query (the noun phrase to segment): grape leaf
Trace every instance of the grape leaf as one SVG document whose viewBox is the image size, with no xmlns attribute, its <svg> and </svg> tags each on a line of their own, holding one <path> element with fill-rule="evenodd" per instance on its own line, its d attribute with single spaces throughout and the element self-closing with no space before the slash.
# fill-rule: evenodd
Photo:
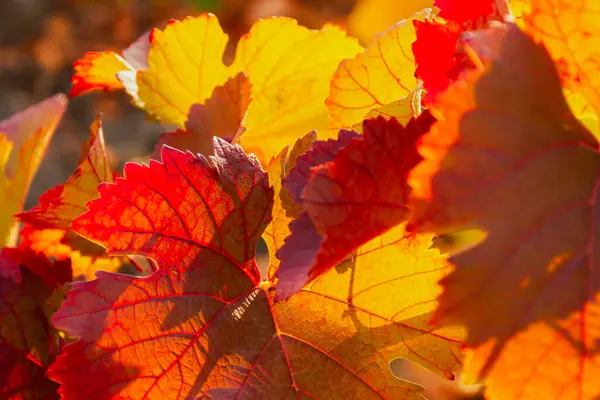
<svg viewBox="0 0 600 400">
<path fill-rule="evenodd" d="M 440 9 L 438 14 L 441 18 L 463 24 L 470 21 L 475 21 L 480 19 L 484 19 L 492 15 L 494 11 L 494 0 L 434 0 L 434 6 Z"/>
<path fill-rule="evenodd" d="M 71 278 L 70 263 L 66 262 L 50 263 L 43 255 L 35 255 L 26 250 L 4 248 L 0 253 L 0 319 L 3 323 L 0 327 L 0 347 L 8 347 L 25 355 L 33 361 L 42 366 L 48 366 L 58 351 L 58 335 L 49 322 L 49 318 L 57 304 L 56 299 L 52 300 L 55 290 L 60 294 L 62 289 L 57 285 L 66 283 Z M 37 275 L 39 271 L 44 275 Z"/>
<path fill-rule="evenodd" d="M 348 30 L 351 35 L 360 39 L 361 43 L 368 43 L 378 34 L 398 21 L 408 18 L 413 14 L 433 5 L 433 0 L 418 0 L 407 2 L 391 2 L 388 0 L 358 0 L 348 16 L 346 24 Z"/>
<path fill-rule="evenodd" d="M 2 209 L 0 216 L 0 247 L 16 244 L 17 236 L 15 230 L 17 224 L 13 216 L 21 211 L 32 180 L 36 173 L 51 138 L 66 109 L 67 103 L 66 96 L 59 94 L 14 115 L 8 119 L 0 122 L 0 202 Z"/>
<path fill-rule="evenodd" d="M 545 48 L 511 24 L 505 29 L 495 29 L 470 44 L 480 56 L 478 69 L 469 73 L 442 95 L 431 111 L 440 120 L 422 140 L 420 151 L 425 160 L 411 172 L 410 180 L 415 196 L 415 215 L 409 228 L 413 230 L 442 232 L 458 228 L 475 227 L 487 232 L 486 241 L 451 258 L 457 269 L 440 282 L 444 287 L 436 317 L 440 324 L 464 324 L 468 330 L 466 345 L 470 348 L 464 372 L 468 382 L 484 378 L 490 398 L 559 399 L 592 399 L 600 395 L 598 344 L 600 340 L 598 302 L 599 267 L 595 255 L 599 247 L 595 235 L 599 158 L 597 140 L 572 115 L 563 96 L 557 69 Z"/>
<path fill-rule="evenodd" d="M 124 87 L 122 80 L 118 78 L 118 74 L 125 73 L 147 68 L 147 59 L 149 48 L 149 33 L 145 33 L 130 46 L 122 51 L 122 56 L 111 51 L 97 52 L 88 52 L 80 59 L 75 62 L 74 67 L 75 71 L 71 79 L 72 86 L 68 96 L 72 97 L 76 97 L 93 91 L 100 90 L 106 91 L 123 89 Z"/>
<path fill-rule="evenodd" d="M 405 97 L 416 88 L 417 82 L 414 76 L 415 62 L 411 49 L 411 45 L 415 40 L 415 32 L 411 19 L 424 19 L 428 14 L 427 10 L 417 14 L 410 19 L 401 21 L 389 28 L 384 32 L 376 36 L 363 53 L 359 54 L 355 57 L 341 62 L 330 83 L 330 92 L 326 102 L 330 117 L 330 128 L 335 131 L 342 128 L 350 128 L 354 125 L 361 122 L 369 111 Z"/>
<path fill-rule="evenodd" d="M 213 150 L 212 141 L 213 136 L 221 137 L 231 143 L 236 143 L 244 129 L 241 125 L 250 101 L 250 84 L 244 73 L 239 73 L 234 78 L 229 78 L 223 86 L 217 86 L 214 90 L 211 97 L 203 104 L 192 104 L 184 129 L 179 129 L 174 132 L 163 133 L 158 142 L 153 159 L 160 159 L 160 149 L 165 145 L 205 155 L 211 155 Z"/>
<path fill-rule="evenodd" d="M 224 84 L 227 79 L 241 72 L 246 73 L 251 85 L 251 102 L 243 124 L 246 131 L 242 139 L 243 148 L 258 155 L 260 159 L 266 162 L 280 149 L 313 129 L 326 129 L 328 123 L 327 110 L 323 103 L 329 90 L 328 84 L 338 63 L 344 58 L 353 56 L 361 49 L 355 39 L 347 37 L 345 31 L 340 28 L 327 25 L 317 32 L 301 26 L 292 18 L 274 17 L 257 21 L 238 43 L 234 63 L 229 67 L 224 64 L 222 59 L 228 37 L 223 32 L 216 17 L 211 14 L 205 14 L 197 18 L 187 18 L 182 21 L 171 21 L 164 31 L 153 29 L 151 36 L 151 46 L 148 59 L 150 69 L 138 71 L 136 93 L 131 93 L 149 114 L 163 122 L 184 125 L 192 105 L 203 104 L 211 95 L 215 87 Z"/>
<path fill-rule="evenodd" d="M 291 397 L 336 398 L 419 398 L 420 387 L 393 377 L 388 362 L 399 356 L 419 362 L 447 377 L 459 367 L 460 329 L 431 330 L 428 324 L 439 290 L 435 282 L 450 269 L 436 250 L 429 250 L 431 235 L 405 235 L 402 225 L 358 249 L 355 257 L 321 277 L 286 302 L 273 303 L 277 282 L 259 282 L 254 259 L 255 244 L 270 220 L 274 194 L 255 156 L 246 156 L 240 148 L 215 137 L 215 156 L 208 158 L 163 147 L 163 163 L 152 161 L 148 167 L 127 164 L 123 178 L 100 188 L 101 197 L 88 204 L 90 211 L 73 222 L 76 230 L 114 251 L 144 254 L 155 259 L 160 267 L 151 276 L 143 278 L 100 272 L 96 281 L 76 283 L 54 318 L 54 324 L 80 340 L 68 345 L 47 374 L 61 384 L 60 391 L 64 399 L 79 398 L 285 398 Z"/>
<path fill-rule="evenodd" d="M 344 29 L 326 24 L 319 32 L 298 25 L 295 20 L 287 18 L 270 18 L 256 23 L 247 35 L 240 40 L 237 48 L 236 59 L 232 67 L 234 71 L 243 70 L 248 76 L 252 85 L 252 100 L 243 124 L 248 129 L 239 140 L 246 151 L 256 154 L 262 160 L 267 160 L 282 148 L 313 130 L 326 134 L 329 123 L 328 111 L 324 103 L 329 91 L 329 83 L 339 63 L 344 59 L 354 56 L 363 49 L 355 39 L 347 36 Z"/>
<path fill-rule="evenodd" d="M 414 20 L 414 25 L 416 33 L 416 39 L 412 45 L 412 49 L 417 67 L 414 75 L 423 81 L 423 86 L 429 94 L 436 94 L 446 89 L 450 82 L 450 79 L 455 77 L 453 73 L 457 68 L 457 61 L 456 57 L 459 32 L 447 25 L 435 19 L 422 21 Z"/>
<path fill-rule="evenodd" d="M 58 384 L 49 380 L 45 375 L 45 368 L 26 358 L 26 356 L 8 346 L 0 346 L 0 388 L 0 398 L 8 400 L 59 400 L 58 390 Z"/>
<path fill-rule="evenodd" d="M 600 112 L 600 72 L 596 61 L 600 55 L 600 30 L 598 22 L 598 14 L 600 10 L 600 6 L 595 0 L 577 0 L 573 1 L 551 0 L 529 0 L 530 7 L 525 16 L 525 24 L 527 31 L 544 44 L 557 64 L 561 79 L 565 87 L 584 96 L 590 102 L 597 112 Z"/>
<path fill-rule="evenodd" d="M 106 151 L 100 116 L 90 125 L 90 137 L 82 146 L 77 168 L 64 184 L 59 185 L 44 193 L 39 199 L 40 205 L 16 216 L 26 224 L 21 232 L 21 241 L 20 246 L 31 248 L 58 259 L 71 259 L 74 273 L 77 279 L 93 279 L 97 269 L 115 270 L 125 262 L 124 258 L 107 257 L 103 248 L 74 233 L 71 228 L 72 221 L 86 211 L 85 204 L 98 195 L 98 184 L 105 182 L 114 182 L 115 175 L 111 169 Z"/>
<path fill-rule="evenodd" d="M 408 219 L 408 186 L 406 182 L 407 173 L 422 159 L 416 151 L 416 143 L 419 137 L 428 131 L 434 119 L 426 112 L 403 127 L 395 119 L 387 120 L 382 117 L 364 121 L 363 128 L 364 134 L 328 154 L 331 161 L 311 156 L 313 163 L 305 188 L 298 184 L 289 191 L 299 196 L 314 227 L 323 237 L 319 239 L 311 229 L 308 221 L 299 222 L 279 254 L 281 265 L 278 273 L 281 289 L 278 293 L 278 298 L 285 298 L 299 290 L 306 283 L 339 263 L 356 248 Z M 341 130 L 338 146 L 347 132 Z M 298 167 L 298 174 L 290 175 L 291 179 L 301 173 Z M 318 246 L 306 246 L 307 241 Z"/>
<path fill-rule="evenodd" d="M 267 167 L 270 182 L 274 190 L 274 201 L 271 221 L 265 229 L 262 237 L 271 255 L 275 255 L 283 244 L 285 239 L 290 233 L 289 225 L 293 220 L 299 216 L 302 210 L 300 206 L 296 204 L 292 196 L 283 185 L 283 180 L 287 177 L 289 172 L 294 169 L 298 157 L 312 147 L 316 137 L 316 132 L 310 132 L 302 138 L 297 140 L 291 152 L 287 145 L 277 156 L 272 158 Z M 269 266 L 267 272 L 267 278 L 272 281 L 279 266 L 279 259 L 275 256 L 270 257 Z"/>
</svg>

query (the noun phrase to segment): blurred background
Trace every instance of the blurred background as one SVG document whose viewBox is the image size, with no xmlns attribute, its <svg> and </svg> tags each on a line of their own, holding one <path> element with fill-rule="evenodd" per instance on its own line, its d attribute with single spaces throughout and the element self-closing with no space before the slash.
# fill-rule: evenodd
<svg viewBox="0 0 600 400">
<path fill-rule="evenodd" d="M 397 21 L 431 4 L 432 0 L 146 0 L 0 0 L 0 120 L 56 93 L 69 91 L 73 62 L 89 51 L 113 50 L 118 52 L 153 27 L 163 28 L 171 18 L 181 19 L 188 15 L 196 16 L 204 12 L 211 12 L 217 15 L 224 30 L 230 37 L 228 53 L 231 58 L 240 35 L 245 34 L 256 19 L 274 15 L 291 16 L 307 27 L 317 29 L 327 22 L 343 25 L 365 45 L 374 34 L 385 29 Z M 121 92 L 111 93 L 95 93 L 71 100 L 67 114 L 58 129 L 31 189 L 26 208 L 36 205 L 38 196 L 48 189 L 64 181 L 74 170 L 82 142 L 88 138 L 88 126 L 99 112 L 103 113 L 104 131 L 110 154 L 118 172 L 124 162 L 150 153 L 164 127 L 146 121 L 144 113 L 129 104 L 128 96 Z"/>
</svg>

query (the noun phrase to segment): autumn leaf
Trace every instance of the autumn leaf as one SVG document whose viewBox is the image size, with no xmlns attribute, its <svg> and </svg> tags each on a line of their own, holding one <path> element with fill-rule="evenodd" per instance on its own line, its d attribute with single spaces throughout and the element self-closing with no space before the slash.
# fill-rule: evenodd
<svg viewBox="0 0 600 400">
<path fill-rule="evenodd" d="M 529 0 L 530 7 L 524 21 L 527 30 L 537 40 L 543 43 L 552 57 L 556 62 L 563 85 L 574 92 L 582 94 L 591 104 L 595 108 L 596 112 L 600 112 L 600 72 L 595 61 L 600 55 L 600 28 L 598 22 L 598 14 L 600 10 L 597 2 L 593 0 L 577 0 L 573 1 L 553 0 Z"/>
<path fill-rule="evenodd" d="M 349 15 L 346 24 L 348 30 L 351 35 L 360 39 L 362 43 L 368 43 L 379 33 L 383 31 L 398 21 L 408 18 L 415 13 L 420 11 L 433 5 L 433 0 L 424 0 L 396 2 L 391 2 L 388 0 L 358 0 Z"/>
<path fill-rule="evenodd" d="M 329 82 L 337 65 L 342 59 L 353 56 L 362 49 L 355 39 L 347 37 L 343 29 L 328 25 L 317 31 L 300 26 L 292 18 L 276 17 L 259 20 L 238 43 L 234 63 L 227 67 L 223 62 L 223 54 L 228 38 L 220 26 L 217 17 L 211 14 L 204 14 L 196 18 L 189 17 L 182 21 L 172 20 L 163 32 L 155 28 L 151 35 L 151 45 L 148 58 L 149 69 L 137 72 L 137 87 L 129 93 L 144 110 L 163 123 L 171 123 L 184 127 L 193 104 L 203 105 L 210 97 L 214 89 L 242 71 L 251 83 L 251 102 L 243 122 L 246 132 L 241 140 L 245 149 L 258 155 L 265 163 L 283 147 L 312 130 L 326 129 L 328 124 L 327 110 L 323 103 L 329 91 Z"/>
<path fill-rule="evenodd" d="M 434 6 L 440 9 L 438 16 L 452 22 L 463 23 L 484 19 L 492 15 L 494 11 L 495 0 L 434 0 Z"/>
<path fill-rule="evenodd" d="M 423 19 L 430 13 L 426 10 L 409 19 L 400 21 L 375 37 L 364 52 L 351 59 L 345 60 L 341 62 L 330 83 L 330 92 L 326 102 L 331 120 L 329 127 L 335 131 L 342 128 L 349 128 L 362 121 L 367 113 L 373 109 L 384 106 L 407 96 L 417 88 L 417 81 L 414 76 L 415 62 L 411 47 L 416 38 L 412 20 Z"/>
<path fill-rule="evenodd" d="M 48 366 L 58 352 L 58 336 L 48 320 L 56 305 L 52 299 L 55 290 L 62 291 L 61 285 L 71 280 L 70 262 L 51 263 L 45 256 L 33 254 L 28 250 L 3 248 L 0 252 L 0 319 L 3 323 L 0 327 L 0 347 L 7 347 L 21 353 L 39 365 Z"/>
<path fill-rule="evenodd" d="M 435 372 L 450 377 L 459 366 L 460 329 L 431 330 L 428 323 L 440 288 L 434 283 L 450 269 L 437 250 L 429 250 L 431 235 L 405 235 L 402 225 L 358 249 L 355 257 L 321 277 L 287 301 L 274 304 L 273 297 L 278 285 L 272 281 L 260 282 L 254 259 L 256 242 L 271 219 L 274 192 L 254 155 L 246 156 L 240 148 L 215 137 L 215 156 L 207 158 L 163 147 L 163 163 L 152 161 L 148 167 L 128 163 L 123 178 L 100 188 L 100 198 L 89 203 L 90 211 L 74 221 L 75 230 L 106 246 L 111 251 L 144 254 L 158 262 L 159 270 L 144 278 L 100 272 L 96 281 L 76 283 L 54 319 L 55 325 L 79 341 L 69 345 L 49 371 L 49 376 L 61 384 L 60 392 L 64 399 L 120 397 L 127 398 L 262 398 L 310 397 L 327 399 L 344 398 L 418 398 L 422 388 L 394 377 L 388 363 L 399 356 L 424 364 Z"/>
<path fill-rule="evenodd" d="M 163 133 L 158 142 L 153 159 L 160 159 L 160 150 L 164 144 L 183 150 L 188 150 L 195 154 L 212 155 L 213 147 L 212 142 L 214 136 L 220 137 L 231 143 L 237 142 L 239 137 L 245 129 L 241 125 L 250 103 L 250 85 L 248 79 L 243 73 L 239 73 L 235 77 L 231 78 L 222 86 L 217 86 L 214 90 L 211 97 L 203 104 L 192 104 L 184 129 L 179 129 L 174 132 Z"/>
<path fill-rule="evenodd" d="M 299 222 L 277 256 L 282 260 L 277 276 L 281 283 L 277 298 L 286 298 L 297 291 L 308 282 L 336 265 L 358 247 L 408 219 L 407 207 L 409 190 L 406 181 L 407 173 L 422 159 L 416 151 L 416 143 L 420 136 L 427 132 L 433 121 L 430 113 L 426 112 L 403 127 L 395 119 L 387 120 L 382 117 L 372 120 L 365 120 L 363 126 L 364 134 L 351 140 L 346 139 L 351 132 L 341 131 L 336 147 L 331 152 L 318 151 L 312 152 L 323 158 L 311 157 L 313 162 L 308 175 L 301 173 L 307 171 L 305 160 L 301 157 L 297 168 L 285 183 L 292 193 L 299 197 L 314 227 L 322 237 L 320 243 L 307 221 Z M 298 175 L 306 177 L 305 186 L 300 185 Z M 306 242 L 317 244 L 310 249 L 306 249 Z"/>
<path fill-rule="evenodd" d="M 113 182 L 115 176 L 110 167 L 106 150 L 100 116 L 90 125 L 90 138 L 82 146 L 77 168 L 64 184 L 59 185 L 44 193 L 39 199 L 40 205 L 16 216 L 26 224 L 21 232 L 21 241 L 20 246 L 34 249 L 42 252 L 48 256 L 63 259 L 70 258 L 73 263 L 74 275 L 79 279 L 93 279 L 97 269 L 115 270 L 125 261 L 121 258 L 107 257 L 103 248 L 74 233 L 71 228 L 72 221 L 86 211 L 85 204 L 98 195 L 98 184 L 105 182 Z"/>
<path fill-rule="evenodd" d="M 71 79 L 72 86 L 68 96 L 74 97 L 98 90 L 102 90 L 106 91 L 124 89 L 122 81 L 117 75 L 121 74 L 134 73 L 138 70 L 147 68 L 147 57 L 149 49 L 149 33 L 145 33 L 130 46 L 122 51 L 122 56 L 112 51 L 96 52 L 88 52 L 80 59 L 75 62 L 74 67 L 75 71 Z"/>
<path fill-rule="evenodd" d="M 285 239 L 290 233 L 289 225 L 294 219 L 298 218 L 302 210 L 301 206 L 295 203 L 294 199 L 287 189 L 283 185 L 284 180 L 297 164 L 298 158 L 311 148 L 316 138 L 316 132 L 310 132 L 302 138 L 298 139 L 291 150 L 286 146 L 277 156 L 272 158 L 267 167 L 270 183 L 274 190 L 274 200 L 272 214 L 272 220 L 266 228 L 262 236 L 270 254 L 274 256 L 283 245 Z M 279 259 L 276 257 L 270 257 L 269 266 L 267 272 L 267 278 L 272 281 L 279 266 Z"/>
<path fill-rule="evenodd" d="M 28 359 L 25 355 L 15 350 L 8 346 L 0 346 L 0 388 L 0 398 L 8 400 L 56 400 L 60 398 L 57 391 L 58 384 L 49 380 L 45 375 L 45 368 Z"/>
<path fill-rule="evenodd" d="M 471 382 L 484 378 L 489 398 L 558 399 L 593 399 L 600 394 L 598 345 L 600 338 L 599 326 L 597 245 L 594 236 L 599 164 L 598 141 L 572 115 L 563 96 L 559 74 L 547 50 L 514 25 L 482 33 L 470 42 L 480 67 L 452 86 L 431 110 L 439 121 L 423 139 L 419 150 L 425 160 L 411 172 L 410 180 L 415 198 L 415 215 L 410 225 L 411 230 L 443 232 L 457 228 L 474 227 L 487 232 L 487 238 L 482 243 L 451 258 L 457 269 L 441 281 L 444 289 L 435 318 L 441 325 L 460 324 L 468 328 L 466 344 L 469 348 L 463 376 Z"/>
<path fill-rule="evenodd" d="M 2 207 L 2 213 L 0 213 L 0 247 L 16 244 L 17 236 L 15 230 L 17 224 L 13 216 L 21 211 L 32 181 L 37 171 L 52 136 L 66 109 L 67 103 L 66 96 L 59 94 L 14 115 L 8 119 L 0 122 L 0 203 Z"/>
<path fill-rule="evenodd" d="M 329 124 L 329 118 L 327 108 L 324 103 L 329 93 L 329 83 L 339 63 L 344 59 L 354 56 L 363 49 L 355 39 L 348 37 L 344 29 L 326 24 L 319 32 L 298 25 L 295 20 L 287 18 L 270 18 L 257 22 L 239 42 L 233 67 L 234 71 L 243 70 L 248 76 L 252 85 L 252 100 L 243 124 L 247 129 L 240 139 L 241 144 L 247 152 L 255 153 L 262 160 L 267 160 L 286 145 L 291 144 L 311 131 L 318 131 L 323 139 Z"/>
<path fill-rule="evenodd" d="M 429 94 L 435 95 L 445 90 L 449 84 L 452 78 L 456 78 L 457 66 L 457 48 L 459 35 L 458 31 L 436 19 L 421 21 L 415 19 L 414 24 L 416 34 L 416 39 L 412 45 L 412 49 L 417 67 L 415 71 L 415 76 L 423 82 L 423 86 Z"/>
</svg>

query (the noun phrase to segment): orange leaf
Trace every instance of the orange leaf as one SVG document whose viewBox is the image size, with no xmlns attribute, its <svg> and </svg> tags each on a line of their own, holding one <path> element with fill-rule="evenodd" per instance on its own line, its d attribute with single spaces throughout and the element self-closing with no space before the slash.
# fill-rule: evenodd
<svg viewBox="0 0 600 400">
<path fill-rule="evenodd" d="M 66 109 L 67 101 L 65 95 L 59 94 L 25 110 L 0 123 L 0 202 L 2 209 L 0 216 L 0 247 L 16 244 L 17 237 L 15 233 L 16 223 L 13 216 L 21 211 L 31 183 L 37 171 L 53 134 Z"/>
<path fill-rule="evenodd" d="M 98 184 L 105 182 L 114 182 L 114 175 L 110 167 L 106 151 L 100 117 L 98 117 L 90 127 L 90 138 L 82 146 L 78 167 L 65 183 L 57 186 L 44 193 L 39 199 L 40 205 L 16 216 L 26 224 L 21 233 L 21 242 L 20 246 L 29 247 L 42 252 L 48 256 L 60 259 L 72 258 L 74 275 L 78 278 L 93 279 L 96 270 L 103 269 L 114 270 L 123 263 L 122 259 L 111 257 L 106 257 L 104 249 L 71 231 L 72 221 L 86 211 L 85 204 L 98 196 Z"/>
<path fill-rule="evenodd" d="M 383 33 L 377 35 L 364 52 L 359 54 L 355 58 L 345 60 L 341 62 L 330 83 L 330 92 L 326 102 L 331 120 L 330 128 L 336 131 L 341 128 L 349 128 L 362 121 L 369 111 L 405 97 L 415 90 L 418 82 L 414 76 L 415 68 L 415 62 L 411 47 L 412 43 L 416 40 L 415 31 L 412 20 L 425 18 L 429 14 L 425 11 L 414 16 L 409 20 L 400 21 Z"/>
<path fill-rule="evenodd" d="M 600 374 L 597 344 L 600 340 L 599 284 L 598 243 L 594 236 L 598 204 L 596 192 L 600 162 L 597 140 L 572 115 L 563 96 L 558 73 L 547 51 L 513 24 L 482 33 L 471 41 L 472 50 L 487 56 L 490 60 L 476 60 L 480 68 L 469 73 L 441 96 L 432 111 L 439 121 L 422 140 L 420 151 L 425 160 L 412 171 L 410 179 L 416 199 L 416 214 L 411 224 L 413 230 L 443 232 L 460 228 L 478 227 L 487 233 L 486 241 L 451 258 L 457 269 L 442 281 L 444 289 L 436 316 L 441 324 L 464 324 L 468 329 L 467 345 L 471 348 L 464 375 L 469 382 L 484 378 L 489 398 L 559 399 L 592 399 L 600 395 Z"/>
<path fill-rule="evenodd" d="M 101 187 L 101 198 L 89 203 L 89 212 L 74 222 L 75 229 L 115 251 L 145 254 L 159 262 L 159 269 L 149 277 L 141 278 L 102 272 L 95 281 L 76 283 L 54 319 L 55 324 L 79 341 L 69 345 L 50 370 L 48 375 L 62 384 L 60 390 L 64 399 L 122 397 L 157 399 L 172 398 L 270 398 L 307 397 L 327 399 L 369 398 L 416 398 L 422 390 L 414 384 L 394 378 L 388 363 L 398 357 L 420 362 L 444 377 L 460 366 L 456 355 L 460 344 L 461 330 L 431 330 L 428 324 L 439 290 L 435 283 L 449 268 L 437 251 L 429 250 L 431 235 L 405 235 L 402 225 L 359 248 L 354 257 L 323 276 L 285 302 L 274 303 L 275 281 L 259 282 L 254 260 L 256 243 L 271 218 L 274 190 L 268 186 L 267 176 L 254 156 L 246 156 L 240 148 L 215 138 L 215 157 L 195 157 L 167 147 L 163 149 L 163 164 L 152 161 L 149 167 L 127 164 L 123 179 Z"/>
<path fill-rule="evenodd" d="M 598 14 L 600 9 L 596 0 L 575 0 L 571 1 L 557 0 L 530 0 L 530 9 L 525 18 L 525 26 L 532 36 L 544 44 L 557 64 L 561 79 L 564 86 L 577 93 L 581 93 L 590 102 L 597 112 L 600 112 L 600 69 L 595 61 L 600 57 L 600 27 Z"/>
<path fill-rule="evenodd" d="M 69 97 L 74 97 L 88 93 L 97 90 L 103 90 L 105 91 L 123 89 L 124 87 L 122 81 L 117 75 L 128 72 L 134 72 L 138 70 L 147 68 L 147 56 L 149 48 L 149 34 L 147 33 L 138 38 L 130 47 L 122 51 L 122 56 L 111 51 L 97 52 L 88 52 L 80 59 L 75 62 L 74 67 L 75 72 L 71 79 L 72 87 L 69 93 Z"/>
</svg>

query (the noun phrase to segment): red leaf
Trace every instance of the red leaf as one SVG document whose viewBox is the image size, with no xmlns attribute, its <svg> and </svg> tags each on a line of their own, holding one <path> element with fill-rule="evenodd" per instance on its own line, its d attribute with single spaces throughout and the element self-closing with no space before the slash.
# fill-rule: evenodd
<svg viewBox="0 0 600 400">
<path fill-rule="evenodd" d="M 417 67 L 415 71 L 415 76 L 423 81 L 423 85 L 429 95 L 438 93 L 446 89 L 449 85 L 452 71 L 456 68 L 456 53 L 459 34 L 457 32 L 446 25 L 434 20 L 426 20 L 424 21 L 414 20 L 413 23 L 415 27 L 416 35 L 416 39 L 412 46 L 414 56 Z"/>
<path fill-rule="evenodd" d="M 23 267 L 42 278 L 48 289 L 53 290 L 72 280 L 72 272 L 70 260 L 64 260 L 52 262 L 44 255 L 25 248 L 2 248 L 0 251 L 0 276 L 11 277 L 17 281 L 22 282 L 19 268 Z"/>
<path fill-rule="evenodd" d="M 341 261 L 358 247 L 407 219 L 408 211 L 406 207 L 409 189 L 406 180 L 409 171 L 422 159 L 416 150 L 417 140 L 428 131 L 434 120 L 427 111 L 403 127 L 395 119 L 387 120 L 383 117 L 365 121 L 363 125 L 364 135 L 352 140 L 336 154 L 332 161 L 312 168 L 308 186 L 303 191 L 302 202 L 316 228 L 324 237 L 320 248 L 307 249 L 305 242 L 318 243 L 308 221 L 298 222 L 278 254 L 281 264 L 277 274 L 281 287 L 277 294 L 278 299 L 285 298 Z M 306 167 L 302 168 L 299 160 L 299 171 L 307 171 Z"/>
<path fill-rule="evenodd" d="M 214 138 L 215 156 L 208 159 L 202 156 L 195 158 L 178 150 L 165 146 L 162 151 L 163 164 L 152 160 L 148 167 L 130 163 L 126 164 L 123 178 L 118 178 L 115 184 L 102 184 L 99 188 L 100 198 L 88 203 L 89 212 L 74 220 L 73 229 L 84 236 L 104 245 L 110 253 L 143 254 L 155 260 L 159 266 L 176 265 L 199 256 L 213 273 L 226 273 L 219 268 L 224 262 L 228 262 L 245 272 L 253 283 L 259 282 L 260 275 L 254 260 L 255 247 L 262 231 L 270 219 L 270 209 L 272 205 L 272 190 L 268 186 L 267 174 L 261 169 L 259 161 L 253 155 L 247 156 L 239 146 L 231 146 L 221 139 Z M 271 193 L 271 200 L 267 200 L 266 193 Z M 231 287 L 232 293 L 238 292 Z"/>
<path fill-rule="evenodd" d="M 27 358 L 26 356 L 21 353 L 16 351 L 9 346 L 0 346 L 0 398 L 7 400 L 54 400 L 60 398 L 57 392 L 58 384 L 49 380 L 45 375 L 45 369 Z"/>
<path fill-rule="evenodd" d="M 461 23 L 463 23 L 480 19 L 486 18 L 492 15 L 494 11 L 494 4 L 493 0 L 434 0 L 434 6 L 439 8 L 440 10 L 438 15 L 446 20 Z"/>
<path fill-rule="evenodd" d="M 345 146 L 354 138 L 359 136 L 356 132 L 343 129 L 339 131 L 338 139 L 329 139 L 325 141 L 318 140 L 313 143 L 312 149 L 304 153 L 297 158 L 296 165 L 290 170 L 288 174 L 283 180 L 283 185 L 296 200 L 297 202 L 301 203 L 301 195 L 304 188 L 308 182 L 311 168 L 333 160 L 339 149 Z"/>
</svg>

